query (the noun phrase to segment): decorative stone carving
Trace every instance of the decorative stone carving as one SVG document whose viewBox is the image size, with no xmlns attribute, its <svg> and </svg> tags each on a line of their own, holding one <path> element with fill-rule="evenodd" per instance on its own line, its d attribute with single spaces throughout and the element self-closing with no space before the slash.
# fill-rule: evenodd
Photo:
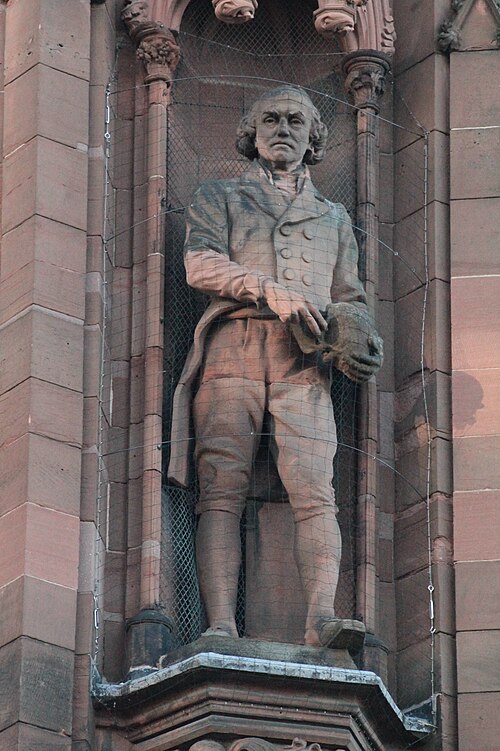
<svg viewBox="0 0 500 751">
<path fill-rule="evenodd" d="M 358 50 L 373 50 L 390 55 L 394 54 L 395 30 L 390 0 L 347 0 L 335 2 L 331 0 L 319 0 L 319 8 L 314 15 L 316 28 L 319 34 L 330 38 L 337 33 L 340 46 L 344 52 L 352 52 Z"/>
<path fill-rule="evenodd" d="M 252 737 L 242 738 L 226 744 L 207 738 L 198 741 L 191 746 L 189 751 L 322 751 L 321 745 L 317 743 L 309 743 L 305 740 L 301 738 L 294 738 L 290 745 L 277 744 L 261 738 Z M 331 751 L 344 751 L 338 748 Z"/>
<path fill-rule="evenodd" d="M 216 17 L 221 21 L 230 24 L 241 24 L 253 20 L 258 4 L 257 0 L 212 0 Z"/>
<path fill-rule="evenodd" d="M 150 83 L 156 80 L 162 80 L 169 83 L 180 59 L 180 50 L 173 33 L 160 22 L 151 20 L 148 0 L 126 0 L 121 14 L 131 38 L 137 44 L 137 57 L 144 62 L 147 73 L 145 82 Z"/>
<path fill-rule="evenodd" d="M 462 49 L 462 30 L 469 14 L 477 0 L 451 0 L 452 17 L 444 21 L 441 26 L 438 38 L 438 45 L 440 50 L 444 52 L 449 52 Z M 490 41 L 500 47 L 500 0 L 482 0 L 488 8 L 497 26 L 496 33 Z"/>
<path fill-rule="evenodd" d="M 338 1 L 326 0 L 319 0 L 319 9 L 314 13 L 315 27 L 319 34 L 329 39 L 336 34 L 350 32 L 354 31 L 356 20 L 356 11 L 359 6 L 365 5 L 369 0 L 342 0 Z"/>
<path fill-rule="evenodd" d="M 384 92 L 385 84 L 385 78 L 390 66 L 389 59 L 384 55 L 375 53 L 365 54 L 360 51 L 347 56 L 343 62 L 343 67 L 346 74 L 345 87 L 358 108 L 371 107 L 376 113 L 379 109 L 379 101 Z"/>
</svg>

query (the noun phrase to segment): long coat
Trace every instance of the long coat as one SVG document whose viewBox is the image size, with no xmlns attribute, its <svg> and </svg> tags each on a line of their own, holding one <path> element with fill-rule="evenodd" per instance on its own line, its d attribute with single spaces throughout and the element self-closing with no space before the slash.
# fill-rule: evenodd
<svg viewBox="0 0 500 751">
<path fill-rule="evenodd" d="M 302 189 L 291 202 L 268 179 L 258 162 L 254 161 L 241 178 L 206 182 L 199 188 L 186 214 L 187 231 L 185 254 L 188 283 L 213 297 L 195 331 L 194 340 L 174 395 L 171 436 L 171 455 L 168 473 L 168 479 L 185 488 L 189 482 L 189 451 L 193 437 L 190 431 L 190 414 L 193 386 L 202 361 L 206 336 L 212 322 L 230 311 L 250 306 L 259 308 L 263 303 L 261 289 L 263 280 L 269 278 L 300 293 L 320 311 L 330 302 L 355 302 L 362 305 L 366 304 L 365 292 L 358 276 L 358 250 L 348 215 L 343 205 L 330 202 L 317 191 L 307 175 Z"/>
</svg>

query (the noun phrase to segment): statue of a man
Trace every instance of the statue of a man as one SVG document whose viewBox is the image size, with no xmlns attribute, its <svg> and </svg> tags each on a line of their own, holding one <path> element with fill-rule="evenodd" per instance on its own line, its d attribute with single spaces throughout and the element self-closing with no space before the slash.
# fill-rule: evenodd
<svg viewBox="0 0 500 751">
<path fill-rule="evenodd" d="M 195 434 L 195 458 L 199 481 L 197 560 L 201 591 L 209 622 L 208 633 L 236 636 L 235 613 L 240 560 L 240 518 L 251 490 L 252 468 L 262 435 L 266 433 L 271 453 L 294 514 L 295 529 L 294 552 L 307 604 L 305 645 L 360 648 L 365 634 L 362 622 L 336 618 L 334 605 L 342 549 L 332 479 L 336 442 L 336 429 L 330 393 L 331 360 L 356 382 L 368 379 L 381 364 L 381 343 L 370 326 L 365 294 L 358 275 L 358 250 L 346 209 L 325 199 L 313 186 L 307 167 L 321 161 L 328 132 L 310 98 L 299 88 L 285 86 L 263 94 L 240 123 L 236 148 L 252 162 L 239 179 L 216 180 L 201 185 L 186 213 L 185 262 L 188 284 L 212 298 L 197 328 L 194 343 L 175 394 L 169 478 L 181 485 L 187 485 L 186 442 L 190 407 Z M 346 320 L 355 322 L 356 335 L 334 348 Z M 335 315 L 336 306 L 349 312 L 348 318 Z"/>
</svg>

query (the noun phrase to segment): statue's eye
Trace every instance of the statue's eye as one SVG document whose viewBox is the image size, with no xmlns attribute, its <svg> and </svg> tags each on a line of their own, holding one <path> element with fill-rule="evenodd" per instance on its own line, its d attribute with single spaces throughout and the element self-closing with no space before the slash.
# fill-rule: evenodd
<svg viewBox="0 0 500 751">
<path fill-rule="evenodd" d="M 264 123 L 267 124 L 272 124 L 275 122 L 275 118 L 272 116 L 266 116 L 264 119 Z"/>
</svg>

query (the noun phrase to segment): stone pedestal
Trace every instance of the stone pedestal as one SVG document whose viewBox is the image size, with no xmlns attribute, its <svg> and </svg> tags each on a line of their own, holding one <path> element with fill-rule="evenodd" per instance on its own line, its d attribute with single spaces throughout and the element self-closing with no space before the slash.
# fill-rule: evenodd
<svg viewBox="0 0 500 751">
<path fill-rule="evenodd" d="M 101 748 L 111 751 L 137 747 L 144 751 L 165 751 L 172 749 L 201 749 L 223 750 L 233 748 L 266 751 L 289 748 L 308 748 L 310 744 L 318 744 L 339 751 L 404 750 L 430 729 L 423 721 L 404 717 L 397 707 L 378 676 L 371 672 L 356 670 L 347 652 L 224 637 L 203 637 L 197 641 L 168 655 L 156 673 L 124 683 L 112 685 L 94 681 L 93 692 Z"/>
</svg>

